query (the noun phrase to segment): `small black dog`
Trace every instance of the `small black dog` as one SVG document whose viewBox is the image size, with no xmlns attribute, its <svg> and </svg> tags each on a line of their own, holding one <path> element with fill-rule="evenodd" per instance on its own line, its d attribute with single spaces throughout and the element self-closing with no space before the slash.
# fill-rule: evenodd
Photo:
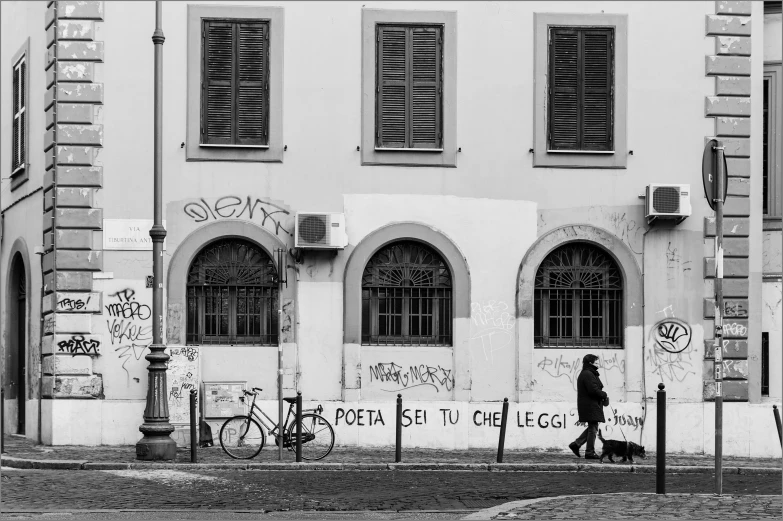
<svg viewBox="0 0 783 521">
<path fill-rule="evenodd" d="M 645 448 L 633 442 L 629 442 L 614 440 L 605 440 L 602 435 L 600 428 L 598 432 L 598 437 L 603 443 L 602 452 L 600 459 L 601 464 L 604 457 L 608 456 L 609 460 L 614 463 L 613 456 L 622 457 L 621 463 L 626 461 L 630 459 L 630 463 L 634 463 L 633 456 L 637 456 L 641 458 L 646 459 Z"/>
</svg>

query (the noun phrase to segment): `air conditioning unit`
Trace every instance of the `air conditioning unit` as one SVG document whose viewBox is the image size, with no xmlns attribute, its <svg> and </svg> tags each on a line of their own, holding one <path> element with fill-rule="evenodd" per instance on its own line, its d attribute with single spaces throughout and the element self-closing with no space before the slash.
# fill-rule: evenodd
<svg viewBox="0 0 783 521">
<path fill-rule="evenodd" d="M 343 249 L 347 244 L 347 237 L 345 229 L 345 218 L 343 213 L 306 212 L 297 212 L 295 226 L 295 247 L 303 249 Z"/>
<path fill-rule="evenodd" d="M 690 199 L 690 184 L 649 184 L 646 189 L 646 216 L 648 224 L 657 219 L 672 220 L 680 222 L 692 214 Z"/>
</svg>

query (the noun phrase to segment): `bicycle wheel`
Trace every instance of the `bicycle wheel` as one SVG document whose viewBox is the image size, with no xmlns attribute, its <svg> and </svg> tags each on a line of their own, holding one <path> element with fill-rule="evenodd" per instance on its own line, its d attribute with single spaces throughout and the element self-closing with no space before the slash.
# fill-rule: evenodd
<svg viewBox="0 0 783 521">
<path fill-rule="evenodd" d="M 259 454 L 263 447 L 265 442 L 265 435 L 263 430 L 256 420 L 249 416 L 236 416 L 227 420 L 222 426 L 220 430 L 220 444 L 224 451 L 231 457 L 237 459 L 250 459 Z"/>
<path fill-rule="evenodd" d="M 306 413 L 302 415 L 302 426 L 301 430 L 302 438 L 302 459 L 312 461 L 319 460 L 327 456 L 331 451 L 334 445 L 335 437 L 334 432 L 332 427 L 326 419 L 319 415 L 311 413 Z M 287 430 L 288 438 L 291 442 L 291 450 L 296 451 L 296 423 L 295 418 L 289 425 Z"/>
</svg>

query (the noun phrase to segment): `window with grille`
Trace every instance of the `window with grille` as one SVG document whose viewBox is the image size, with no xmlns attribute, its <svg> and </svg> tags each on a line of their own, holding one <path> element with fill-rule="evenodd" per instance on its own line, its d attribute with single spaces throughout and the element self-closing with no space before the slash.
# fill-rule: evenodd
<svg viewBox="0 0 783 521">
<path fill-rule="evenodd" d="M 25 169 L 26 159 L 26 135 L 27 123 L 26 100 L 26 84 L 27 80 L 26 67 L 26 55 L 22 55 L 20 59 L 13 65 L 13 84 L 12 91 L 13 103 L 12 148 L 12 176 L 16 175 Z"/>
<path fill-rule="evenodd" d="M 555 151 L 613 151 L 614 59 L 614 27 L 549 27 L 548 124 L 548 149 Z"/>
<path fill-rule="evenodd" d="M 364 269 L 362 281 L 362 345 L 427 345 L 450 346 L 452 342 L 452 284 L 450 270 L 440 255 L 425 244 L 412 241 L 400 241 L 386 246 L 374 254 Z"/>
<path fill-rule="evenodd" d="M 591 347 L 596 348 L 622 348 L 623 281 L 621 273 L 614 260 L 603 250 L 590 244 L 575 242 L 559 247 L 548 255 L 537 270 L 535 281 L 534 316 L 534 341 L 536 347 L 551 348 Z"/>
<path fill-rule="evenodd" d="M 210 244 L 199 253 L 190 267 L 187 284 L 187 344 L 200 344 L 278 345 L 278 277 L 273 261 L 265 251 L 250 242 L 238 239 L 224 239 Z"/>
<path fill-rule="evenodd" d="M 376 105 L 376 148 L 442 149 L 442 88 L 443 66 L 443 26 L 405 25 L 391 25 L 379 24 L 376 29 L 377 76 Z"/>
<path fill-rule="evenodd" d="M 202 19 L 201 145 L 244 146 L 266 146 L 269 142 L 269 21 L 231 19 Z"/>
</svg>

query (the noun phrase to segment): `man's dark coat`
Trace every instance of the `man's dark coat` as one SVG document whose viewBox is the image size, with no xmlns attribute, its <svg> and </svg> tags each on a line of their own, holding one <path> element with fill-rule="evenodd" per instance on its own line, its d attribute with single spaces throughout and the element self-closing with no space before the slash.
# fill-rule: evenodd
<svg viewBox="0 0 783 521">
<path fill-rule="evenodd" d="M 599 374 L 596 368 L 590 364 L 583 364 L 583 368 L 577 380 L 577 402 L 579 418 L 579 422 L 605 422 L 603 411 L 602 401 L 608 396 L 603 390 L 603 385 L 599 378 Z"/>
</svg>

